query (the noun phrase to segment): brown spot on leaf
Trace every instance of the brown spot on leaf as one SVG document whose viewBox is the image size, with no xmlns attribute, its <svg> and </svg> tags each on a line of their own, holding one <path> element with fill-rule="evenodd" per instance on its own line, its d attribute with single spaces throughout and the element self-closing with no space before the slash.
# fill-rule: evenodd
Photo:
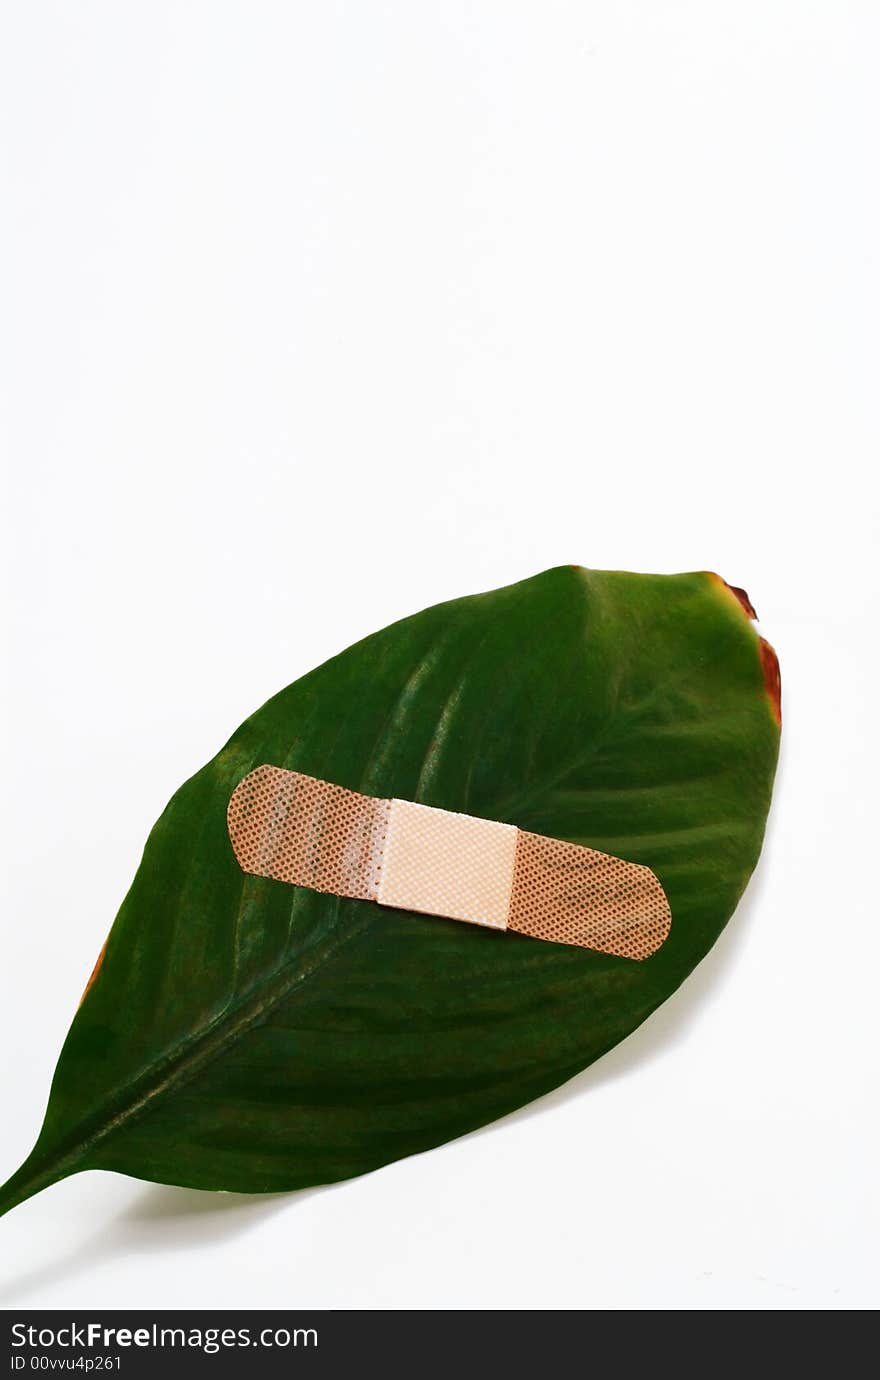
<svg viewBox="0 0 880 1380">
<path fill-rule="evenodd" d="M 757 614 L 746 591 L 742 588 L 730 584 L 714 572 L 709 572 L 711 578 L 732 595 L 737 601 L 748 618 L 753 620 L 757 619 Z"/>
<path fill-rule="evenodd" d="M 777 724 L 781 726 L 781 677 L 778 658 L 774 648 L 763 637 L 759 637 L 759 646 L 761 663 L 767 692 Z"/>
<path fill-rule="evenodd" d="M 781 727 L 781 678 L 779 664 L 775 650 L 764 638 L 759 636 L 759 654 L 766 690 L 776 722 Z M 729 595 L 736 599 L 747 618 L 753 620 L 757 619 L 757 614 L 745 589 L 731 585 L 714 572 L 707 572 L 711 580 L 715 582 Z"/>
<path fill-rule="evenodd" d="M 107 947 L 107 942 L 106 940 L 99 954 L 91 974 L 84 990 L 79 1004 L 81 1005 L 87 995 L 99 972 L 105 956 Z"/>
<path fill-rule="evenodd" d="M 740 587 L 733 586 L 724 582 L 733 595 L 736 597 L 748 617 L 753 620 L 757 619 L 757 614 L 746 591 Z"/>
</svg>

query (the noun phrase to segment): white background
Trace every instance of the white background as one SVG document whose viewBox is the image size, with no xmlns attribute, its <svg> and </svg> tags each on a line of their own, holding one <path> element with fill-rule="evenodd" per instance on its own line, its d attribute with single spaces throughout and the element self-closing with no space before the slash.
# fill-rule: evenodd
<svg viewBox="0 0 880 1380">
<path fill-rule="evenodd" d="M 766 851 L 736 919 L 688 985 L 622 1046 L 562 1090 L 481 1133 L 343 1185 L 270 1199 L 225 1198 L 88 1173 L 55 1187 L 0 1222 L 0 1299 L 6 1307 L 315 1306 L 341 1308 L 860 1309 L 880 1302 L 875 1285 L 877 911 L 875 786 L 878 402 L 878 7 L 872 3 L 660 3 L 460 0 L 345 3 L 6 2 L 0 39 L 2 186 L 5 716 L 0 1076 L 4 1175 L 30 1150 L 67 1023 L 154 821 L 171 792 L 270 694 L 360 636 L 434 601 L 504 584 L 562 562 L 653 571 L 711 568 L 748 589 L 782 661 L 787 719 Z"/>
</svg>

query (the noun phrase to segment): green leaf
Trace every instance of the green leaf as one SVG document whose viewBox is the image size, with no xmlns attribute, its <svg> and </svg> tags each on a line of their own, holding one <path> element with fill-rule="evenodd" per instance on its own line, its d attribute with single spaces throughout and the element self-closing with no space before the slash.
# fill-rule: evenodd
<svg viewBox="0 0 880 1380">
<path fill-rule="evenodd" d="M 733 591 L 714 575 L 649 576 L 561 567 L 507 588 L 431 608 L 363 640 L 283 691 L 245 722 L 219 754 L 175 794 L 149 836 L 144 857 L 60 1056 L 42 1132 L 31 1156 L 0 1193 L 0 1211 L 75 1171 L 103 1168 L 165 1183 L 249 1192 L 285 1190 L 342 1179 L 447 1141 L 514 1109 L 568 1079 L 627 1035 L 673 992 L 713 944 L 736 904 L 759 855 L 780 737 L 771 654 Z M 666 890 L 674 919 L 670 938 L 643 963 L 316 893 L 241 872 L 226 830 L 225 808 L 236 783 L 261 762 L 289 767 L 369 794 L 407 798 L 567 839 L 652 867 Z"/>
</svg>

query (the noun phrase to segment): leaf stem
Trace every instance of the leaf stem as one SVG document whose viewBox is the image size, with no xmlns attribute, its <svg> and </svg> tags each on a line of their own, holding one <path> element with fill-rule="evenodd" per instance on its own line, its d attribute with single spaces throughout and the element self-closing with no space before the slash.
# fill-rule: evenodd
<svg viewBox="0 0 880 1380">
<path fill-rule="evenodd" d="M 50 1163 L 34 1164 L 34 1156 L 31 1155 L 0 1189 L 0 1217 L 39 1192 L 77 1171 L 63 1159 Z"/>
</svg>

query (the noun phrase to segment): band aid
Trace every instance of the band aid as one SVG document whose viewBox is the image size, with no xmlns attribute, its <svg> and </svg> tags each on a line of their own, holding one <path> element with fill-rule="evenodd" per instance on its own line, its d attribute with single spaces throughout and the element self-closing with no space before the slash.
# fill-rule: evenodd
<svg viewBox="0 0 880 1380">
<path fill-rule="evenodd" d="M 405 801 L 367 796 L 295 771 L 263 765 L 243 779 L 232 794 L 226 817 L 235 857 L 245 872 L 324 892 L 592 949 L 636 960 L 646 959 L 665 941 L 671 925 L 670 907 L 660 882 L 649 868 L 579 845 L 534 834 L 506 824 Z"/>
</svg>

